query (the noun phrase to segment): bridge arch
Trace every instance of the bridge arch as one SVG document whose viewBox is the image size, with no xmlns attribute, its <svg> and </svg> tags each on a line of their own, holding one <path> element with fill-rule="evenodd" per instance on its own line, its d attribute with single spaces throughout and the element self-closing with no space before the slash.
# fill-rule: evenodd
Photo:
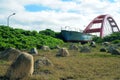
<svg viewBox="0 0 120 80">
<path fill-rule="evenodd" d="M 105 22 L 108 21 L 109 25 L 110 25 L 111 29 L 112 32 L 120 32 L 120 30 L 117 24 L 113 18 L 109 15 L 100 15 L 98 16 L 92 20 L 89 24 L 85 29 L 83 32 L 86 33 L 93 33 L 100 32 L 100 35 L 101 39 L 104 35 L 103 36 L 104 31 L 103 30 L 105 26 Z M 100 28 L 93 28 L 91 27 L 95 24 L 101 24 Z M 117 28 L 117 31 L 116 30 Z"/>
</svg>

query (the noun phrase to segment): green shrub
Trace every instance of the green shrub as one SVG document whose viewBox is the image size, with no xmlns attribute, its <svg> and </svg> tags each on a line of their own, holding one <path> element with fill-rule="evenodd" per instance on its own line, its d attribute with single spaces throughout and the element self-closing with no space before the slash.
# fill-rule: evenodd
<svg viewBox="0 0 120 80">
<path fill-rule="evenodd" d="M 103 38 L 103 41 L 111 42 L 115 40 L 120 40 L 120 32 L 114 32 L 114 33 L 110 35 Z"/>
<path fill-rule="evenodd" d="M 40 46 L 45 45 L 51 47 L 49 48 L 54 48 L 55 46 L 63 44 L 63 41 L 59 39 L 55 38 L 51 36 L 45 35 L 38 33 L 36 32 L 38 31 L 27 31 L 20 29 L 14 29 L 10 27 L 4 26 L 0 26 L 0 50 L 3 50 L 7 48 L 12 47 L 19 49 L 29 49 L 33 47 L 41 48 L 40 47 Z"/>
<path fill-rule="evenodd" d="M 103 41 L 103 39 L 99 37 L 95 36 L 93 39 L 93 41 L 94 41 L 98 43 L 102 43 Z"/>
<path fill-rule="evenodd" d="M 106 42 L 119 43 L 120 41 L 120 32 L 114 32 L 114 33 L 109 35 L 102 38 L 96 36 L 93 38 L 93 42 L 94 41 L 98 43 Z"/>
<path fill-rule="evenodd" d="M 120 40 L 116 40 L 112 41 L 113 45 L 114 44 L 120 43 Z"/>
</svg>

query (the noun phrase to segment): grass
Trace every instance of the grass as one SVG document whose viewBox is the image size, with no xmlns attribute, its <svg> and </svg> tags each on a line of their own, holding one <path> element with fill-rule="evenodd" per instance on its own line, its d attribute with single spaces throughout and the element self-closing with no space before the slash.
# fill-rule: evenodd
<svg viewBox="0 0 120 80">
<path fill-rule="evenodd" d="M 49 51 L 45 51 L 39 50 L 39 55 L 34 55 L 34 60 L 36 60 L 43 56 L 46 57 L 51 60 L 54 66 L 46 66 L 39 69 L 36 71 L 40 74 L 35 74 L 28 78 L 27 80 L 65 80 L 69 79 L 80 80 L 120 80 L 120 56 L 118 55 L 112 55 L 108 53 L 104 52 L 99 52 L 99 48 L 101 47 L 96 47 L 98 48 L 92 48 L 91 47 L 92 51 L 91 53 L 80 53 L 79 51 L 69 50 L 70 54 L 70 56 L 68 57 L 56 57 L 56 55 L 58 51 L 57 49 Z M 4 76 L 5 73 L 7 68 L 9 67 L 11 63 L 3 60 L 0 60 L 0 76 Z"/>
</svg>

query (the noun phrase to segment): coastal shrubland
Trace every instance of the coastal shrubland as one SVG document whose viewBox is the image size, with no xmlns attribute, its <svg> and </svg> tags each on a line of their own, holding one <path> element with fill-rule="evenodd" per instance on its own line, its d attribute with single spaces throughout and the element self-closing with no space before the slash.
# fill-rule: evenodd
<svg viewBox="0 0 120 80">
<path fill-rule="evenodd" d="M 38 33 L 37 31 L 32 31 L 20 29 L 14 29 L 10 27 L 6 26 L 0 26 L 0 50 L 3 50 L 7 48 L 11 47 L 19 49 L 29 49 L 34 47 L 39 48 L 44 45 L 51 47 L 49 48 L 54 48 L 55 46 L 60 45 L 64 43 L 63 41 L 57 38 L 55 38 L 52 36 L 46 35 L 42 33 Z"/>
</svg>

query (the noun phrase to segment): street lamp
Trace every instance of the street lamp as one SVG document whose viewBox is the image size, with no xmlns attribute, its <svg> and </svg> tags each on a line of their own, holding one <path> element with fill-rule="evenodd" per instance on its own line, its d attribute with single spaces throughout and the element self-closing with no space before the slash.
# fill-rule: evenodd
<svg viewBox="0 0 120 80">
<path fill-rule="evenodd" d="M 10 17 L 16 14 L 17 13 L 12 13 L 14 14 L 9 15 L 7 19 L 7 25 L 9 28 L 9 21 Z"/>
</svg>

